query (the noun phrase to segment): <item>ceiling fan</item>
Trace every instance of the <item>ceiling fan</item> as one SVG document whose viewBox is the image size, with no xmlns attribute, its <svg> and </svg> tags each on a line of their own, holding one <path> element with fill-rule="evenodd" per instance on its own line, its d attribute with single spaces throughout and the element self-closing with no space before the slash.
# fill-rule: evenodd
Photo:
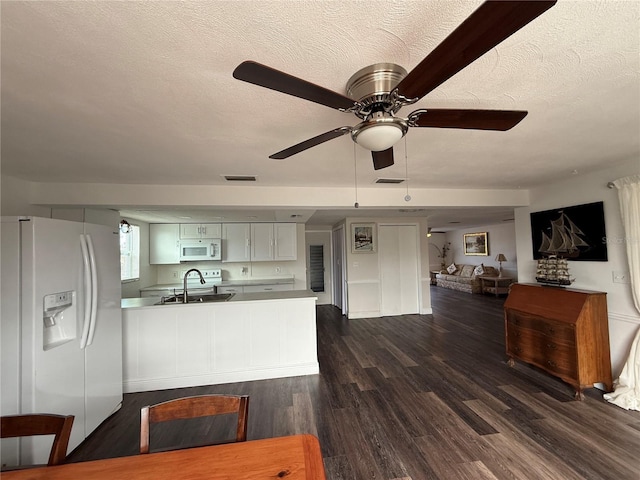
<svg viewBox="0 0 640 480">
<path fill-rule="evenodd" d="M 409 127 L 430 127 L 505 131 L 515 126 L 527 115 L 527 111 L 454 109 L 417 109 L 404 118 L 395 115 L 399 109 L 416 102 L 461 70 L 553 6 L 557 0 L 523 1 L 486 1 L 409 73 L 403 68 L 391 63 L 380 63 L 362 68 L 347 81 L 347 96 L 341 94 L 253 61 L 244 61 L 233 72 L 234 78 L 330 107 L 340 111 L 353 113 L 363 121 L 355 126 L 342 126 L 270 155 L 271 159 L 283 159 L 348 133 L 356 143 L 372 152 L 374 169 L 378 170 L 393 165 L 393 145 L 407 133 Z"/>
</svg>

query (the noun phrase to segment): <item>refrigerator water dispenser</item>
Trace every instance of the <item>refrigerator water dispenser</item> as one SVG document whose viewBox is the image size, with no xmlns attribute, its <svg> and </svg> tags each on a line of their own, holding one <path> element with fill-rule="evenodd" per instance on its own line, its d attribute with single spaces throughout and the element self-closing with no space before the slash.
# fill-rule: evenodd
<svg viewBox="0 0 640 480">
<path fill-rule="evenodd" d="M 75 306 L 76 291 L 68 291 L 45 295 L 43 301 L 43 349 L 48 350 L 66 343 L 75 339 L 77 326 L 76 317 L 76 309 L 71 307 Z"/>
</svg>

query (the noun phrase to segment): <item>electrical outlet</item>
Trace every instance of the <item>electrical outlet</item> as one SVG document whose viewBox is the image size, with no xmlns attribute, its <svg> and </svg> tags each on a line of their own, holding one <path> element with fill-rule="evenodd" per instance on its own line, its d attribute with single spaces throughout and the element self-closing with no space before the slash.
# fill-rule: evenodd
<svg viewBox="0 0 640 480">
<path fill-rule="evenodd" d="M 172 277 L 175 278 L 179 278 L 178 275 L 178 271 L 172 271 Z"/>
<path fill-rule="evenodd" d="M 629 272 L 627 271 L 613 271 L 612 273 L 613 283 L 629 284 L 630 283 Z"/>
</svg>

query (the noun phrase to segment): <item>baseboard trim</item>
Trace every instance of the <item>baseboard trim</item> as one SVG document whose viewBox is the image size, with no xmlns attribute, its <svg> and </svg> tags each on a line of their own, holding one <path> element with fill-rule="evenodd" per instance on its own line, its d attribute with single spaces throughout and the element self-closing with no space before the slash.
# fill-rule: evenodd
<svg viewBox="0 0 640 480">
<path fill-rule="evenodd" d="M 291 366 L 228 372 L 210 373 L 201 375 L 181 376 L 140 380 L 125 380 L 123 383 L 123 393 L 131 393 L 155 390 L 179 388 L 241 382 L 307 375 L 319 374 L 319 364 L 315 362 Z"/>
</svg>

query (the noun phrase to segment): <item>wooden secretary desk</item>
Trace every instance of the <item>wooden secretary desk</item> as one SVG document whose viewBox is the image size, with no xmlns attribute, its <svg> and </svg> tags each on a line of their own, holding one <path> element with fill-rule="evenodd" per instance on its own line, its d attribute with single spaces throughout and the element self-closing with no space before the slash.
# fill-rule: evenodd
<svg viewBox="0 0 640 480">
<path fill-rule="evenodd" d="M 592 387 L 594 383 L 602 382 L 607 392 L 612 391 L 612 379 L 609 340 L 606 293 L 538 285 L 513 284 L 504 305 L 506 346 L 506 352 L 509 357 L 509 365 L 513 366 L 516 359 L 532 364 L 569 383 L 576 390 L 576 399 L 584 399 L 583 389 Z"/>
</svg>

